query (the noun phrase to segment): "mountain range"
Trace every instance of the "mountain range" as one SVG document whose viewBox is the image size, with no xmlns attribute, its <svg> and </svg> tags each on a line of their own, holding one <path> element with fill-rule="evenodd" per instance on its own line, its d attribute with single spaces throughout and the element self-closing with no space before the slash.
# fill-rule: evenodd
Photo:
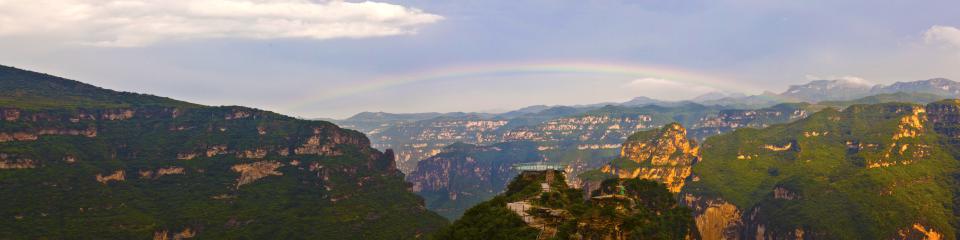
<svg viewBox="0 0 960 240">
<path fill-rule="evenodd" d="M 50 75 L 0 66 L 0 239 L 187 239 L 263 239 L 409 239 L 572 238 L 576 239 L 635 238 L 658 239 L 957 239 L 960 186 L 960 101 L 942 99 L 958 97 L 957 83 L 943 78 L 876 86 L 853 80 L 824 80 L 790 87 L 785 93 L 748 96 L 726 93 L 711 94 L 692 101 L 660 101 L 641 97 L 625 103 L 575 106 L 534 106 L 505 113 L 430 113 L 412 114 L 364 113 L 336 123 L 298 119 L 263 110 L 237 106 L 207 106 L 151 95 L 114 91 Z M 559 171 L 518 171 L 515 164 L 546 164 L 566 167 Z"/>
<path fill-rule="evenodd" d="M 760 95 L 745 96 L 741 94 L 717 92 L 706 94 L 689 101 L 664 101 L 643 97 L 638 97 L 627 102 L 571 106 L 554 106 L 538 105 L 498 114 L 486 113 L 419 113 L 405 114 L 364 112 L 343 120 L 332 120 L 339 125 L 369 134 L 375 147 L 381 149 L 391 148 L 397 150 L 399 170 L 409 173 L 415 170 L 416 162 L 440 152 L 443 147 L 458 141 L 473 144 L 485 144 L 515 140 L 541 141 L 538 137 L 526 136 L 540 125 L 556 125 L 568 118 L 597 117 L 594 121 L 611 121 L 600 125 L 607 127 L 613 126 L 610 116 L 640 113 L 630 121 L 646 121 L 654 124 L 646 126 L 641 125 L 640 130 L 676 121 L 692 127 L 691 132 L 701 139 L 712 134 L 724 132 L 699 129 L 700 125 L 709 125 L 725 111 L 740 111 L 747 114 L 751 111 L 768 111 L 772 109 L 784 109 L 782 103 L 810 103 L 817 107 L 842 107 L 842 103 L 864 98 L 861 102 L 874 100 L 925 103 L 948 98 L 960 97 L 960 83 L 948 79 L 936 78 L 922 81 L 900 82 L 889 85 L 872 85 L 862 81 L 846 79 L 812 81 L 806 84 L 790 86 L 786 91 L 778 94 L 768 92 Z M 659 120 L 647 119 L 652 116 L 670 115 Z M 598 142 L 589 136 L 585 142 Z M 620 142 L 631 132 L 621 135 Z M 579 134 L 566 132 L 572 136 Z M 719 125 L 737 125 L 723 123 Z"/>
<path fill-rule="evenodd" d="M 544 161 L 570 165 L 570 175 L 575 176 L 590 170 L 602 167 L 620 154 L 621 144 L 632 134 L 638 131 L 651 130 L 675 121 L 690 128 L 684 132 L 693 140 L 702 141 L 709 137 L 742 128 L 764 128 L 772 125 L 797 121 L 826 108 L 842 109 L 852 105 L 894 102 L 931 103 L 948 97 L 929 93 L 950 82 L 935 79 L 925 83 L 909 84 L 928 88 L 902 88 L 903 82 L 884 88 L 869 87 L 869 89 L 890 89 L 918 90 L 913 92 L 880 93 L 856 99 L 821 101 L 814 103 L 783 103 L 761 108 L 745 108 L 730 106 L 707 105 L 691 102 L 666 102 L 640 98 L 634 106 L 608 105 L 597 107 L 536 106 L 523 111 L 510 112 L 508 116 L 456 113 L 413 121 L 399 122 L 382 121 L 379 128 L 367 129 L 376 148 L 392 148 L 397 153 L 399 169 L 414 175 L 443 176 L 426 182 L 421 178 L 407 178 L 415 185 L 441 185 L 446 187 L 416 191 L 426 199 L 429 208 L 454 219 L 470 205 L 486 198 L 474 196 L 489 196 L 504 189 L 507 177 L 496 178 L 489 174 L 503 170 L 504 166 L 488 167 L 478 159 L 489 159 L 458 148 L 446 148 L 449 144 L 462 143 L 493 147 L 500 143 L 525 142 L 538 150 Z M 816 81 L 804 87 L 795 86 L 790 89 L 818 89 L 844 80 L 831 81 Z M 431 156 L 463 156 L 458 158 L 440 158 L 451 162 L 439 163 Z M 497 161 L 509 163 L 524 162 L 525 157 Z M 861 87 L 855 84 L 833 84 L 834 89 L 848 87 Z M 570 184 L 580 185 L 579 178 L 569 178 Z M 432 163 L 419 166 L 418 162 L 428 159 Z M 462 187 L 480 184 L 491 188 Z M 347 127 L 353 126 L 349 121 L 337 122 Z M 466 159 L 472 159 L 481 163 L 465 164 Z M 798 90 L 791 94 L 799 96 L 804 90 Z M 471 182 L 483 178 L 483 183 Z M 507 152 L 515 150 L 506 145 Z M 755 99 L 759 96 L 750 96 L 745 99 Z M 471 173 L 463 176 L 454 173 Z"/>
<path fill-rule="evenodd" d="M 458 220 L 439 234 L 447 239 L 474 239 L 463 235 L 467 233 L 501 233 L 489 229 L 501 229 L 505 232 L 539 231 L 540 236 L 596 236 L 600 239 L 624 239 L 623 235 L 636 235 L 629 219 L 640 216 L 667 217 L 672 230 L 686 229 L 683 215 L 648 205 L 639 212 L 631 212 L 630 202 L 650 203 L 652 199 L 636 198 L 630 191 L 631 180 L 650 180 L 658 182 L 658 187 L 643 192 L 659 192 L 668 199 L 677 199 L 685 211 L 690 211 L 697 230 L 693 236 L 647 237 L 655 239 L 957 239 L 960 214 L 955 211 L 960 203 L 960 164 L 957 160 L 960 135 L 960 100 L 943 100 L 924 105 L 905 103 L 856 104 L 841 110 L 827 108 L 794 122 L 761 128 L 745 128 L 708 138 L 701 144 L 686 138 L 684 126 L 674 123 L 655 130 L 636 132 L 623 143 L 620 156 L 601 168 L 577 176 L 584 180 L 577 191 L 591 192 L 587 206 L 570 207 L 579 201 L 570 200 L 553 203 L 558 198 L 552 197 L 553 185 L 540 191 L 516 191 L 523 181 L 528 181 L 529 172 L 523 172 L 502 194 L 471 208 Z M 493 218 L 495 211 L 508 212 L 518 205 L 531 209 L 529 217 L 505 226 L 511 220 Z M 617 206 L 600 217 L 589 213 L 592 206 Z M 662 226 L 658 219 L 643 220 L 649 227 Z M 643 214 L 644 209 L 659 209 L 656 214 Z M 671 233 L 671 230 L 655 230 L 654 233 Z M 544 214 L 534 214 L 544 208 Z"/>
</svg>

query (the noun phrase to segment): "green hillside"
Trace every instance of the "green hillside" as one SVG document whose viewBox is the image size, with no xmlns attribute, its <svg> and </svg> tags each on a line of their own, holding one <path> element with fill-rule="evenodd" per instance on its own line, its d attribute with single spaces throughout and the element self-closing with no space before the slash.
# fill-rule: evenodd
<svg viewBox="0 0 960 240">
<path fill-rule="evenodd" d="M 420 198 L 409 191 L 402 174 L 395 167 L 392 153 L 383 153 L 370 147 L 368 139 L 361 133 L 340 128 L 328 122 L 300 120 L 266 111 L 240 107 L 207 107 L 154 96 L 116 92 L 56 77 L 4 67 L 0 71 L 0 167 L 0 239 L 140 239 L 193 236 L 204 239 L 410 239 L 424 236 L 447 223 L 443 218 L 426 210 Z"/>
<path fill-rule="evenodd" d="M 956 195 L 957 162 L 934 129 L 923 106 L 910 104 L 889 103 L 872 105 L 853 105 L 842 111 L 827 109 L 796 122 L 759 129 L 741 129 L 732 133 L 709 138 L 702 146 L 702 161 L 693 168 L 694 179 L 683 191 L 695 195 L 723 198 L 750 215 L 744 216 L 746 228 L 765 228 L 767 233 L 793 233 L 798 229 L 806 230 L 806 236 L 846 239 L 887 239 L 915 224 L 934 229 L 948 239 L 955 239 L 957 223 L 953 202 Z"/>
<path fill-rule="evenodd" d="M 599 189 L 591 194 L 592 198 L 585 201 L 583 192 L 579 189 L 568 188 L 562 172 L 552 171 L 528 171 L 522 173 L 511 181 L 505 192 L 488 201 L 479 204 L 467 210 L 464 216 L 436 234 L 434 239 L 683 239 L 696 236 L 693 220 L 688 209 L 679 205 L 664 185 L 652 181 L 637 179 L 622 180 L 612 179 L 603 182 Z M 528 215 L 522 218 L 517 211 L 523 212 Z M 522 209 L 514 209 L 522 205 L 527 205 Z"/>
<path fill-rule="evenodd" d="M 76 81 L 40 73 L 32 72 L 0 65 L 0 106 L 32 110 L 68 109 L 83 108 L 112 108 L 158 106 L 189 108 L 190 107 L 199 107 L 199 105 L 157 96 L 108 90 Z"/>
</svg>

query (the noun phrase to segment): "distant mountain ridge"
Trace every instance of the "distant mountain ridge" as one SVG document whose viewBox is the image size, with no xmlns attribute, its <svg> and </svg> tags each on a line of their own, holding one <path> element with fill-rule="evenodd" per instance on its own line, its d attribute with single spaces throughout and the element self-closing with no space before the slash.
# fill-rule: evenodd
<svg viewBox="0 0 960 240">
<path fill-rule="evenodd" d="M 692 128 L 688 130 L 692 138 L 701 140 L 706 137 L 741 127 L 761 127 L 795 120 L 826 107 L 844 108 L 855 103 L 907 102 L 916 103 L 927 103 L 951 97 L 936 94 L 945 94 L 944 89 L 954 89 L 955 82 L 943 78 L 909 84 L 900 83 L 889 86 L 875 86 L 848 80 L 822 80 L 803 85 L 791 86 L 790 90 L 781 94 L 767 93 L 734 99 L 735 93 L 715 94 L 714 98 L 721 95 L 729 97 L 699 103 L 691 101 L 663 101 L 642 97 L 621 104 L 569 106 L 534 106 L 502 114 L 468 113 L 426 113 L 410 114 L 364 113 L 348 119 L 335 122 L 344 127 L 357 129 L 370 135 L 375 147 L 382 149 L 392 148 L 397 151 L 399 168 L 408 173 L 415 170 L 416 162 L 440 152 L 444 146 L 458 141 L 485 145 L 508 141 L 558 142 L 584 148 L 615 149 L 614 145 L 633 132 L 672 122 L 679 122 Z M 780 105 L 800 102 L 822 102 L 822 104 L 800 105 Z M 797 98 L 815 98 L 819 101 L 801 101 Z M 559 145 L 551 144 L 543 148 L 550 149 Z M 838 100 L 822 100 L 818 99 L 842 99 Z M 865 92 L 878 92 L 873 95 Z M 866 96 L 849 99 L 861 95 Z"/>
<path fill-rule="evenodd" d="M 845 101 L 880 94 L 888 94 L 901 92 L 906 93 L 919 93 L 939 95 L 945 98 L 960 97 L 960 83 L 945 78 L 935 78 L 933 79 L 904 82 L 897 82 L 891 85 L 871 84 L 861 80 L 842 79 L 830 80 L 817 80 L 801 85 L 792 85 L 784 92 L 778 94 L 772 93 L 736 98 L 726 98 L 719 100 L 706 101 L 700 103 L 709 104 L 733 105 L 738 104 L 747 105 L 763 102 L 757 99 L 768 99 L 772 102 L 803 102 L 816 103 L 824 101 Z"/>
<path fill-rule="evenodd" d="M 902 82 L 897 82 L 889 85 L 873 84 L 858 80 L 845 79 L 825 80 L 816 80 L 803 84 L 789 86 L 787 90 L 781 93 L 767 92 L 757 95 L 746 95 L 742 93 L 728 92 L 710 92 L 687 100 L 675 101 L 661 100 L 643 96 L 636 97 L 628 101 L 617 103 L 606 103 L 565 106 L 534 105 L 502 113 L 467 113 L 461 112 L 439 113 L 434 112 L 426 113 L 405 113 L 363 112 L 336 122 L 380 121 L 400 120 L 411 121 L 422 120 L 442 116 L 475 115 L 490 118 L 512 119 L 516 117 L 534 115 L 558 109 L 566 109 L 568 113 L 583 112 L 609 105 L 634 106 L 656 105 L 667 107 L 676 106 L 688 103 L 696 103 L 706 105 L 716 105 L 741 108 L 755 108 L 772 106 L 779 103 L 794 102 L 817 103 L 823 101 L 846 101 L 878 94 L 909 93 L 919 93 L 936 95 L 946 98 L 960 97 L 960 83 L 946 78 L 931 78 L 933 79 Z"/>
</svg>

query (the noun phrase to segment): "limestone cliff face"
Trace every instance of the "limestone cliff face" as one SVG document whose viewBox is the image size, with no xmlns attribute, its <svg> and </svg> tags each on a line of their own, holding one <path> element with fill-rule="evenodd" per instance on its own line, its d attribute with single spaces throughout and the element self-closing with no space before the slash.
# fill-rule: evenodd
<svg viewBox="0 0 960 240">
<path fill-rule="evenodd" d="M 696 196 L 689 194 L 684 194 L 681 203 L 692 209 L 695 222 L 699 233 L 702 239 L 707 240 L 734 239 L 741 239 L 740 229 L 744 226 L 741 220 L 742 211 L 736 206 L 719 198 L 709 198 Z"/>
<path fill-rule="evenodd" d="M 545 159 L 537 150 L 535 145 L 527 143 L 506 143 L 490 146 L 480 146 L 460 143 L 452 145 L 446 148 L 439 154 L 419 162 L 417 170 L 408 175 L 407 180 L 413 184 L 412 190 L 427 199 L 427 207 L 451 219 L 457 218 L 468 208 L 479 202 L 485 201 L 504 190 L 509 182 L 517 173 L 511 166 L 518 163 L 543 161 Z"/>
<path fill-rule="evenodd" d="M 20 157 L 14 154 L 0 153 L 0 169 L 26 169 L 35 168 L 36 164 L 34 160 L 27 158 Z"/>
<path fill-rule="evenodd" d="M 120 182 L 125 181 L 125 174 L 123 170 L 118 170 L 108 175 L 97 174 L 95 178 L 97 181 L 103 184 L 106 184 L 112 181 L 115 181 Z"/>
<path fill-rule="evenodd" d="M 603 167 L 601 172 L 614 174 L 620 178 L 640 178 L 658 181 L 666 184 L 671 192 L 678 193 L 684 185 L 685 179 L 690 175 L 692 165 L 699 160 L 699 149 L 694 140 L 688 139 L 686 129 L 679 124 L 673 123 L 665 126 L 659 130 L 640 132 L 631 136 L 622 146 L 620 159 Z M 634 164 L 624 164 L 616 161 L 628 161 Z"/>
<path fill-rule="evenodd" d="M 197 232 L 188 227 L 182 231 L 178 232 L 169 232 L 168 230 L 164 230 L 156 232 L 154 234 L 153 240 L 178 240 L 194 238 L 197 234 Z"/>
<path fill-rule="evenodd" d="M 237 187 L 254 182 L 259 179 L 269 176 L 279 176 L 283 174 L 275 170 L 284 164 L 274 161 L 260 161 L 246 164 L 237 164 L 230 168 L 232 170 L 241 174 L 241 175 L 237 180 Z"/>
<path fill-rule="evenodd" d="M 934 129 L 938 133 L 943 137 L 945 137 L 948 143 L 955 146 L 960 146 L 960 125 L 955 123 L 960 123 L 960 100 L 954 99 L 952 100 L 946 100 L 939 102 L 932 103 L 927 105 L 926 110 L 928 118 Z"/>
</svg>

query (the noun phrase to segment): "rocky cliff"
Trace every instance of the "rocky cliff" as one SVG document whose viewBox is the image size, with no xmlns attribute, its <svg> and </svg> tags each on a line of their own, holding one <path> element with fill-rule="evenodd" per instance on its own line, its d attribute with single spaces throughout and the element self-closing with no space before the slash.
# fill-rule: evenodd
<svg viewBox="0 0 960 240">
<path fill-rule="evenodd" d="M 693 220 L 690 215 L 690 210 L 677 204 L 672 195 L 663 184 L 641 179 L 610 179 L 601 184 L 589 200 L 584 200 L 582 190 L 570 188 L 565 183 L 565 175 L 561 171 L 549 170 L 545 171 L 524 171 L 511 182 L 505 192 L 468 210 L 464 216 L 436 235 L 438 239 L 659 239 L 694 239 L 698 236 L 693 230 Z"/>
<path fill-rule="evenodd" d="M 441 153 L 419 162 L 417 169 L 407 177 L 407 181 L 413 183 L 413 191 L 424 197 L 428 208 L 450 219 L 455 219 L 460 217 L 466 209 L 480 202 L 488 200 L 505 189 L 509 182 L 518 172 L 511 168 L 513 164 L 522 163 L 541 162 L 546 160 L 538 150 L 536 145 L 528 142 L 515 142 L 484 146 L 459 143 L 448 146 Z"/>
<path fill-rule="evenodd" d="M 425 209 L 421 198 L 408 191 L 401 172 L 396 169 L 392 155 L 375 150 L 363 134 L 321 121 L 305 121 L 261 110 L 239 107 L 208 107 L 147 95 L 116 92 L 56 77 L 0 66 L 0 233 L 0 239 L 89 238 L 93 239 L 274 238 L 377 239 L 416 238 L 443 226 L 446 221 Z"/>
<path fill-rule="evenodd" d="M 613 177 L 624 179 L 639 178 L 665 183 L 670 191 L 676 193 L 684 186 L 685 180 L 690 174 L 690 168 L 699 160 L 699 148 L 695 141 L 688 139 L 686 129 L 678 123 L 670 123 L 657 130 L 642 131 L 633 134 L 622 144 L 620 157 L 601 168 L 599 173 L 586 173 L 585 176 L 594 175 L 609 175 Z M 599 178 L 591 181 L 599 181 Z"/>
</svg>

